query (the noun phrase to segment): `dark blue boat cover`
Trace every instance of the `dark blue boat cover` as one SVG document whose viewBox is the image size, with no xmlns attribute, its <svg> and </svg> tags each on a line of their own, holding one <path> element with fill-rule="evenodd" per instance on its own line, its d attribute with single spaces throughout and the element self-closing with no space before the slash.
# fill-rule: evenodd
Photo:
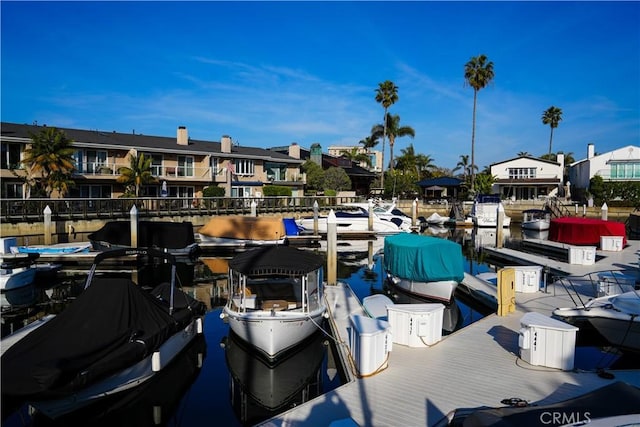
<svg viewBox="0 0 640 427">
<path fill-rule="evenodd" d="M 384 243 L 384 265 L 386 270 L 393 275 L 404 279 L 423 282 L 449 280 L 462 281 L 464 277 L 464 259 L 461 246 L 454 242 L 440 238 L 410 233 L 402 233 L 386 237 Z"/>
</svg>

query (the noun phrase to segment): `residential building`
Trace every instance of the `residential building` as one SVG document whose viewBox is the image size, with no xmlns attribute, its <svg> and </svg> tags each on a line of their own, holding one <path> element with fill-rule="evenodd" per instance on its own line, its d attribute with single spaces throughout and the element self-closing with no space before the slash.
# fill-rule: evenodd
<svg viewBox="0 0 640 427">
<path fill-rule="evenodd" d="M 271 184 L 291 187 L 293 196 L 303 196 L 305 179 L 299 168 L 303 161 L 288 154 L 259 148 L 236 145 L 230 136 L 222 136 L 219 141 L 195 140 L 189 137 L 187 127 L 178 126 L 176 137 L 149 136 L 133 133 L 129 134 L 103 131 L 60 128 L 72 142 L 76 167 L 73 177 L 75 184 L 67 197 L 94 198 L 115 198 L 125 194 L 125 187 L 116 181 L 119 168 L 130 166 L 130 155 L 142 154 L 151 159 L 151 171 L 157 182 L 143 186 L 142 195 L 149 197 L 159 196 L 194 198 L 202 197 L 203 188 L 213 185 L 223 187 L 227 196 L 236 197 L 259 197 L 263 195 L 263 188 Z M 46 126 L 6 123 L 0 125 L 1 164 L 0 175 L 2 182 L 0 193 L 1 198 L 28 198 L 28 188 L 25 183 L 27 172 L 21 163 L 24 151 L 32 142 L 31 135 L 40 133 Z"/>
<path fill-rule="evenodd" d="M 551 196 L 565 197 L 566 191 L 564 184 L 564 153 L 558 153 L 556 161 L 547 160 L 526 155 L 495 163 L 490 165 L 490 172 L 494 179 L 492 192 L 500 195 L 504 198 L 510 198 L 514 200 L 528 200 Z"/>
<path fill-rule="evenodd" d="M 596 154 L 594 143 L 589 143 L 587 147 L 587 158 L 575 162 L 570 165 L 569 180 L 573 189 L 577 192 L 585 192 L 589 187 L 590 181 L 594 176 L 598 176 L 602 177 L 604 181 L 640 181 L 640 147 L 636 146 L 630 145 L 601 154 Z"/>
</svg>

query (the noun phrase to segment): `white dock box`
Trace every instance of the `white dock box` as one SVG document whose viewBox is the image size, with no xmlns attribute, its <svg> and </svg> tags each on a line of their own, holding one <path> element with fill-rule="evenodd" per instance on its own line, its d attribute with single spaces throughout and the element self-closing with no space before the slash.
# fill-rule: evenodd
<svg viewBox="0 0 640 427">
<path fill-rule="evenodd" d="M 2 244 L 0 248 L 2 254 L 12 254 L 11 247 L 16 247 L 17 245 L 17 241 L 16 237 L 7 237 L 3 238 L 0 238 L 2 242 Z"/>
<path fill-rule="evenodd" d="M 623 236 L 600 236 L 600 249 L 604 251 L 623 251 Z"/>
<path fill-rule="evenodd" d="M 543 266 L 508 266 L 507 268 L 511 268 L 515 270 L 515 292 L 524 293 L 534 293 L 539 291 L 541 284 Z"/>
<path fill-rule="evenodd" d="M 614 295 L 635 290 L 637 278 L 636 276 L 617 271 L 598 272 L 598 297 Z"/>
<path fill-rule="evenodd" d="M 595 264 L 596 254 L 596 246 L 569 246 L 568 252 L 569 256 L 569 264 L 580 265 L 591 265 Z"/>
<path fill-rule="evenodd" d="M 521 328 L 519 334 L 520 357 L 529 364 L 537 366 L 542 366 L 566 370 L 572 370 L 574 366 L 576 334 L 579 328 L 536 312 L 528 312 L 521 319 Z"/>
<path fill-rule="evenodd" d="M 392 340 L 389 322 L 382 320 L 359 315 L 351 315 L 350 320 L 351 326 L 350 330 L 349 343 L 352 356 L 358 372 L 361 376 L 371 375 L 386 367 L 388 363 L 388 354 L 392 349 Z"/>
<path fill-rule="evenodd" d="M 425 347 L 436 343 L 440 341 L 442 337 L 442 332 L 444 305 L 439 303 L 425 303 L 423 304 L 396 304 L 387 306 L 389 324 L 390 324 L 394 343 L 405 345 L 412 347 Z"/>
</svg>

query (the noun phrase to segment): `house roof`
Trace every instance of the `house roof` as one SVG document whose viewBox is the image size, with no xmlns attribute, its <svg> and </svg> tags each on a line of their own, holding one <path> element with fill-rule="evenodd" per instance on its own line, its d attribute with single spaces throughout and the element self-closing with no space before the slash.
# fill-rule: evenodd
<svg viewBox="0 0 640 427">
<path fill-rule="evenodd" d="M 71 139 L 79 144 L 88 146 L 95 145 L 100 148 L 125 149 L 133 148 L 158 152 L 167 152 L 212 155 L 217 157 L 234 158 L 258 158 L 268 161 L 272 161 L 292 163 L 302 163 L 302 161 L 291 157 L 284 153 L 255 147 L 232 145 L 231 153 L 221 153 L 221 142 L 189 139 L 188 145 L 178 145 L 176 137 L 151 136 L 133 133 L 129 134 L 96 130 L 87 130 L 57 127 L 64 132 Z M 48 126 L 42 126 L 2 122 L 0 129 L 2 138 L 30 139 L 32 134 L 37 134 Z"/>
<path fill-rule="evenodd" d="M 457 178 L 451 177 L 440 177 L 436 178 L 433 178 L 421 180 L 416 184 L 420 187 L 440 186 L 443 187 L 456 187 L 462 185 L 463 181 Z"/>
<path fill-rule="evenodd" d="M 544 159 L 527 155 L 524 156 L 519 156 L 498 162 L 490 164 L 490 167 L 510 162 L 516 160 L 521 159 L 525 159 L 538 162 L 556 165 L 556 166 L 560 164 L 556 161 Z"/>
</svg>

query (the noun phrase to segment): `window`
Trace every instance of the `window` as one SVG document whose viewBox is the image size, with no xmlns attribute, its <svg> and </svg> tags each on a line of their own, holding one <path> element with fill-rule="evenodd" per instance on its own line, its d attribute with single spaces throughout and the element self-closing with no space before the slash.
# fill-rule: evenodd
<svg viewBox="0 0 640 427">
<path fill-rule="evenodd" d="M 22 183 L 8 182 L 10 183 L 3 183 L 1 197 L 8 199 L 21 199 L 25 197 L 23 191 L 24 187 Z"/>
<path fill-rule="evenodd" d="M 253 160 L 239 159 L 234 160 L 235 172 L 233 172 L 237 175 L 250 176 L 254 175 L 255 166 Z"/>
<path fill-rule="evenodd" d="M 145 158 L 150 158 L 151 160 L 150 167 L 150 171 L 152 176 L 164 176 L 165 174 L 163 170 L 163 156 L 158 154 L 143 153 Z"/>
<path fill-rule="evenodd" d="M 86 153 L 86 164 L 87 170 L 84 172 L 91 173 L 98 173 L 101 167 L 106 165 L 107 161 L 107 151 L 87 150 Z"/>
<path fill-rule="evenodd" d="M 107 185 L 77 185 L 69 190 L 69 194 L 71 198 L 111 198 L 112 191 L 111 186 Z"/>
<path fill-rule="evenodd" d="M 219 162 L 218 158 L 212 157 L 211 156 L 210 163 L 210 168 L 211 166 L 213 176 L 217 176 L 220 171 Z"/>
<path fill-rule="evenodd" d="M 509 168 L 508 172 L 509 174 L 509 179 L 515 180 L 522 179 L 532 179 L 536 178 L 536 168 Z"/>
<path fill-rule="evenodd" d="M 20 166 L 20 153 L 21 149 L 20 144 L 16 143 L 3 143 L 1 146 L 1 169 L 18 169 Z"/>
<path fill-rule="evenodd" d="M 178 166 L 177 175 L 183 177 L 194 177 L 194 158 L 191 156 L 178 156 Z"/>
<path fill-rule="evenodd" d="M 264 167 L 266 171 L 268 181 L 282 181 L 286 180 L 286 164 L 269 162 L 265 162 Z"/>
<path fill-rule="evenodd" d="M 613 162 L 610 164 L 611 172 L 611 179 L 619 180 L 632 179 L 640 179 L 640 162 Z"/>
</svg>

